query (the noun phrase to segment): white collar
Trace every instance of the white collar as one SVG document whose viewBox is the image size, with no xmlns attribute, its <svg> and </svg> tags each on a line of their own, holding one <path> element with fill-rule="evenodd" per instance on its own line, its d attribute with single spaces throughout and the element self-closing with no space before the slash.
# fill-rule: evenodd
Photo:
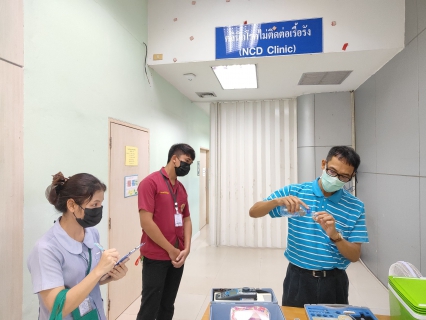
<svg viewBox="0 0 426 320">
<path fill-rule="evenodd" d="M 55 223 L 53 230 L 54 236 L 63 247 L 68 251 L 73 254 L 81 254 L 83 250 L 82 247 L 82 243 L 84 243 L 87 247 L 91 249 L 94 247 L 94 243 L 93 234 L 86 229 L 85 230 L 85 234 L 83 242 L 77 241 L 69 236 L 59 223 L 60 217 Z"/>
</svg>

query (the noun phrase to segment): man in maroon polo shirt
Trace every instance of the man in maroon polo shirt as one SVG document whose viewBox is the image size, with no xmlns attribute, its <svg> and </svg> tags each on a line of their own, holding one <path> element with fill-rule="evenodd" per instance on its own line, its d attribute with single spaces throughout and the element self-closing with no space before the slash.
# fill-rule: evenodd
<svg viewBox="0 0 426 320">
<path fill-rule="evenodd" d="M 140 248 L 143 258 L 142 281 L 142 295 L 140 309 L 136 320 L 172 320 L 174 312 L 174 304 L 183 272 L 185 260 L 190 251 L 192 231 L 187 192 L 182 184 L 176 178 L 187 175 L 195 158 L 195 153 L 192 147 L 186 144 L 175 144 L 169 149 L 167 165 L 143 179 L 138 187 L 138 203 L 141 226 L 143 230 L 142 241 L 146 244 Z"/>
</svg>

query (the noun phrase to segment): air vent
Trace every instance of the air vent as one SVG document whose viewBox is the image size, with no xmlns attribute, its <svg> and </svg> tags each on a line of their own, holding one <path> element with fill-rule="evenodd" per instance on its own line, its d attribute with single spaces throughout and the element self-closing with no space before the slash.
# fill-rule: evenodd
<svg viewBox="0 0 426 320">
<path fill-rule="evenodd" d="M 300 79 L 298 85 L 339 85 L 349 76 L 352 71 L 334 71 L 330 72 L 318 72 L 304 73 Z"/>
<path fill-rule="evenodd" d="M 216 97 L 216 94 L 213 92 L 196 92 L 197 95 L 201 98 L 207 98 Z"/>
</svg>

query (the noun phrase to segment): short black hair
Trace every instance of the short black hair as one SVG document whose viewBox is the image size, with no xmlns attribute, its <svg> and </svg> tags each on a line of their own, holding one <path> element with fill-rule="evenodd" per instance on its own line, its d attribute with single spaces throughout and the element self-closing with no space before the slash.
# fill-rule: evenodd
<svg viewBox="0 0 426 320">
<path fill-rule="evenodd" d="M 169 163 L 173 155 L 179 156 L 183 154 L 189 156 L 194 162 L 195 158 L 195 152 L 193 148 L 187 144 L 181 143 L 177 144 L 174 144 L 170 149 L 168 154 L 168 158 L 167 163 Z"/>
<path fill-rule="evenodd" d="M 336 157 L 340 160 L 350 165 L 350 166 L 354 167 L 354 173 L 356 172 L 361 162 L 360 157 L 355 151 L 353 148 L 346 146 L 333 146 L 328 153 L 326 160 L 328 162 L 334 157 Z"/>
</svg>

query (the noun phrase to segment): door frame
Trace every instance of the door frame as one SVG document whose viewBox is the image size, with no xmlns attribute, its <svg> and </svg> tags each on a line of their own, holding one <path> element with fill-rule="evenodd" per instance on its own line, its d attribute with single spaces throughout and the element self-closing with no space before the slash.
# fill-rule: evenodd
<svg viewBox="0 0 426 320">
<path fill-rule="evenodd" d="M 201 147 L 200 148 L 200 154 L 202 150 L 203 151 L 206 151 L 206 164 L 207 174 L 206 189 L 207 187 L 206 194 L 206 226 L 208 225 L 210 220 L 209 218 L 209 214 L 210 210 L 209 209 L 210 199 L 209 195 L 210 185 L 209 186 L 210 176 L 210 152 L 209 148 Z M 201 169 L 200 171 L 200 176 L 201 174 Z"/>
<path fill-rule="evenodd" d="M 144 131 L 148 133 L 148 150 L 150 150 L 150 131 L 149 129 L 123 121 L 113 118 L 109 117 L 108 120 L 108 177 L 108 185 L 111 181 L 111 146 L 110 148 L 111 140 L 111 125 L 116 124 L 139 130 Z M 110 288 L 108 283 L 107 285 L 107 306 L 106 311 L 107 319 L 109 319 L 109 292 Z M 110 218 L 111 198 L 108 193 L 108 222 Z M 110 229 L 111 228 L 107 227 L 108 241 L 108 247 L 110 247 Z M 150 164 L 150 153 L 149 151 L 148 162 L 148 168 Z M 108 191 L 109 193 L 109 188 Z"/>
</svg>

